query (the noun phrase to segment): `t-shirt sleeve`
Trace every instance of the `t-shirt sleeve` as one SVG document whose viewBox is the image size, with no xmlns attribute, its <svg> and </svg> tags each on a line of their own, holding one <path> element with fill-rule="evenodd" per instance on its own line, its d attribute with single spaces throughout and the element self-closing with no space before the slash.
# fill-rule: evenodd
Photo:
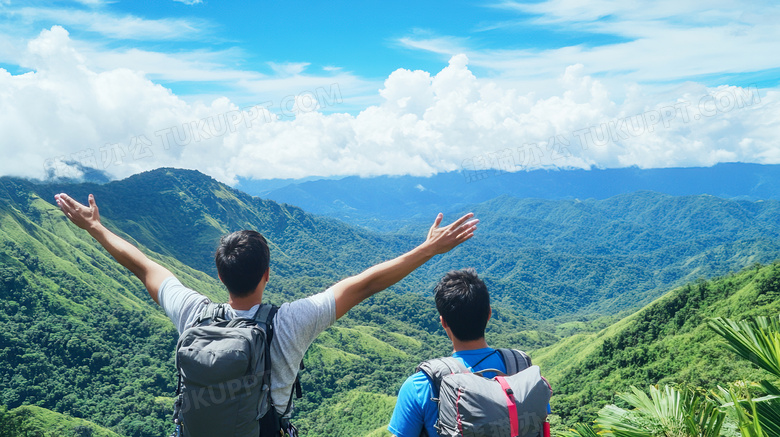
<svg viewBox="0 0 780 437">
<path fill-rule="evenodd" d="M 437 435 L 433 427 L 436 419 L 436 411 L 427 405 L 427 401 L 432 395 L 432 389 L 428 379 L 423 372 L 417 372 L 406 380 L 399 391 L 398 398 L 388 428 L 391 433 L 399 437 L 418 437 L 424 425 L 428 430 L 429 435 Z"/>
<path fill-rule="evenodd" d="M 273 369 L 271 381 L 272 398 L 279 411 L 283 410 L 286 406 L 301 362 L 306 351 L 317 336 L 336 321 L 335 298 L 331 288 L 321 293 L 289 303 L 285 303 L 279 308 L 275 320 L 274 338 L 271 344 L 271 357 Z"/>
<path fill-rule="evenodd" d="M 158 291 L 158 296 L 159 302 L 165 313 L 174 324 L 180 334 L 188 327 L 192 324 L 197 314 L 201 307 L 209 302 L 208 298 L 182 285 L 178 279 L 172 276 L 163 281 Z"/>
</svg>

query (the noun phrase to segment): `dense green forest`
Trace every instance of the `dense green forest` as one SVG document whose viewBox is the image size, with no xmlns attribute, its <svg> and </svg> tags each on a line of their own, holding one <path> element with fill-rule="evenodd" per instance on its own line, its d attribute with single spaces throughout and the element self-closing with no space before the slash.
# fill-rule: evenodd
<svg viewBox="0 0 780 437">
<path fill-rule="evenodd" d="M 600 201 L 537 201 L 501 198 L 474 207 L 482 222 L 477 237 L 449 254 L 437 258 L 391 289 L 360 305 L 317 339 L 305 358 L 304 399 L 296 404 L 296 421 L 308 436 L 382 435 L 401 383 L 421 360 L 449 352 L 429 291 L 440 275 L 449 269 L 473 266 L 483 275 L 496 300 L 487 338 L 492 346 L 524 348 L 541 364 L 557 391 L 552 403 L 562 425 L 588 419 L 623 386 L 663 381 L 686 381 L 702 386 L 752 374 L 728 355 L 702 327 L 707 317 L 776 313 L 778 266 L 755 267 L 708 282 L 692 282 L 673 291 L 633 315 L 631 311 L 676 285 L 778 258 L 780 233 L 776 218 L 779 203 L 730 201 L 706 196 L 678 197 L 639 193 Z M 81 200 L 94 192 L 106 225 L 168 267 L 187 285 L 221 301 L 227 297 L 215 276 L 212 255 L 221 234 L 250 227 L 266 235 L 272 247 L 272 279 L 265 295 L 274 304 L 315 293 L 344 277 L 399 254 L 421 242 L 430 224 L 408 225 L 395 233 L 377 233 L 238 192 L 197 172 L 162 169 L 107 184 L 42 184 L 0 177 L 0 373 L 3 383 L 0 435 L 98 435 L 147 436 L 168 434 L 174 383 L 173 351 L 177 340 L 175 329 L 137 281 L 82 231 L 69 224 L 53 203 L 53 194 L 64 191 Z M 72 420 L 87 419 L 98 427 Z"/>
<path fill-rule="evenodd" d="M 771 263 L 780 252 L 780 229 L 777 218 L 780 213 L 780 201 L 753 202 L 722 199 L 710 196 L 677 197 L 649 192 L 639 192 L 601 200 L 547 200 L 521 199 L 504 196 L 476 205 L 472 209 L 481 220 L 479 244 L 466 253 L 464 261 L 495 281 L 491 289 L 498 298 L 511 305 L 522 308 L 532 317 L 545 319 L 565 315 L 564 320 L 571 314 L 610 314 L 649 303 L 671 288 L 702 278 L 708 278 L 736 271 L 755 262 Z"/>
</svg>

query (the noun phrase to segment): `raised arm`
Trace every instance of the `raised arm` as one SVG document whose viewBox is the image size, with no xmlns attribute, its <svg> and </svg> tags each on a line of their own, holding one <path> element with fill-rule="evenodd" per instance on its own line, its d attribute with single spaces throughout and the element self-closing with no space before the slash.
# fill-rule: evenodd
<svg viewBox="0 0 780 437">
<path fill-rule="evenodd" d="M 142 281 L 152 299 L 159 304 L 158 295 L 159 287 L 165 279 L 173 275 L 166 268 L 151 260 L 137 248 L 125 240 L 110 231 L 101 223 L 98 209 L 93 194 L 89 195 L 89 206 L 83 205 L 62 192 L 54 196 L 57 204 L 69 220 L 80 228 L 85 230 L 111 254 L 114 259 L 129 270 Z"/>
<path fill-rule="evenodd" d="M 353 307 L 372 295 L 387 288 L 401 280 L 417 268 L 436 255 L 445 253 L 473 236 L 478 220 L 472 219 L 473 213 L 467 214 L 446 227 L 439 227 L 444 216 L 440 213 L 430 229 L 426 240 L 414 249 L 396 258 L 374 266 L 359 274 L 342 280 L 333 286 L 336 304 L 336 317 L 339 318 L 345 314 Z"/>
</svg>

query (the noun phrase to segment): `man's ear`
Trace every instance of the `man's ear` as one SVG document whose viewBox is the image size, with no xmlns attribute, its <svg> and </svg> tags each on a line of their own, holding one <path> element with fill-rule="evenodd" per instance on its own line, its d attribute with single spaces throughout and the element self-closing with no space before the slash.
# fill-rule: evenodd
<svg viewBox="0 0 780 437">
<path fill-rule="evenodd" d="M 262 278 L 261 279 L 266 281 L 266 283 L 267 283 L 270 277 L 270 266 L 265 272 Z"/>
<path fill-rule="evenodd" d="M 445 320 L 444 320 L 443 316 L 440 315 L 439 319 L 442 326 L 445 330 L 449 327 L 448 326 Z"/>
<path fill-rule="evenodd" d="M 489 321 L 492 316 L 492 307 L 489 307 L 489 312 L 487 320 Z"/>
</svg>

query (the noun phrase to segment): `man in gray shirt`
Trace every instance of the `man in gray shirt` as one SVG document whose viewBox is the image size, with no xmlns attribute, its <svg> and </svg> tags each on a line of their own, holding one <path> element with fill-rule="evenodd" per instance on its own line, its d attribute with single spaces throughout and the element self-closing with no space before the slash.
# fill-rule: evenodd
<svg viewBox="0 0 780 437">
<path fill-rule="evenodd" d="M 317 335 L 356 305 L 372 295 L 396 283 L 437 254 L 445 253 L 473 236 L 478 221 L 469 213 L 447 226 L 441 228 L 442 214 L 437 216 L 424 242 L 410 251 L 394 259 L 378 264 L 357 275 L 342 280 L 319 294 L 281 305 L 274 319 L 274 335 L 271 344 L 271 398 L 279 414 L 283 414 L 291 395 L 299 366 L 304 354 Z M 75 225 L 85 230 L 119 262 L 141 280 L 152 299 L 162 307 L 180 334 L 191 326 L 204 307 L 210 302 L 208 298 L 186 287 L 167 269 L 146 257 L 139 249 L 110 231 L 102 225 L 94 196 L 89 194 L 89 205 L 83 205 L 63 193 L 55 196 L 56 202 L 63 212 Z M 260 305 L 265 287 L 269 279 L 270 253 L 264 236 L 254 231 L 239 231 L 222 238 L 215 257 L 218 273 L 229 292 L 227 318 L 252 317 Z"/>
</svg>

